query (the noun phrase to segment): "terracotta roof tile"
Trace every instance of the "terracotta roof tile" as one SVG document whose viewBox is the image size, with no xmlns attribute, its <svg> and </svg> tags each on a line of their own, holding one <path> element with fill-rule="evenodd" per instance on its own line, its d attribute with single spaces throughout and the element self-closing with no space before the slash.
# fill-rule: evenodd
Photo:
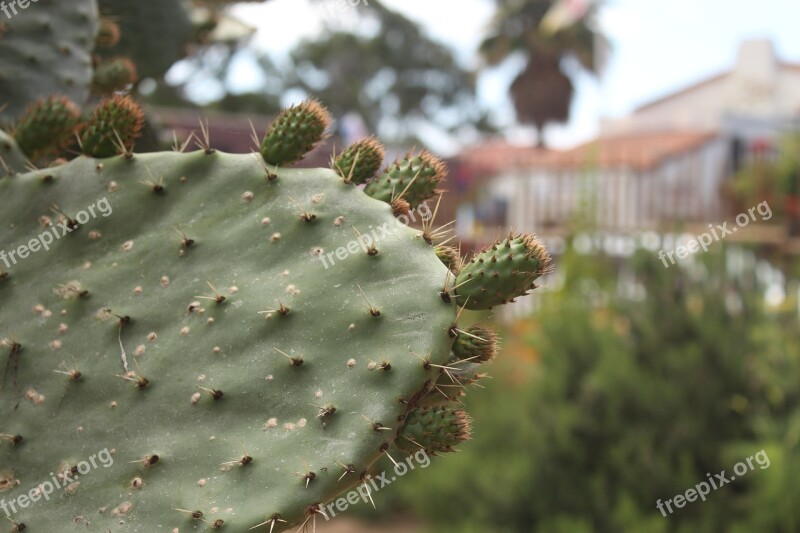
<svg viewBox="0 0 800 533">
<path fill-rule="evenodd" d="M 718 136 L 711 132 L 675 132 L 649 132 L 599 138 L 570 150 L 563 151 L 513 145 L 497 140 L 469 148 L 459 158 L 461 162 L 481 173 L 492 173 L 520 169 L 545 169 L 562 170 L 593 166 L 604 168 L 631 168 L 642 170 L 653 168 L 666 159 L 697 149 Z"/>
</svg>

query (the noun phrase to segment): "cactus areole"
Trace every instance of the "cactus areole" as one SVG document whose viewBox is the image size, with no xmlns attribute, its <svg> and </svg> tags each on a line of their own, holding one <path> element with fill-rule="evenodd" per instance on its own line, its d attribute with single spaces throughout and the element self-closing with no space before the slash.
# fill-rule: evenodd
<svg viewBox="0 0 800 533">
<path fill-rule="evenodd" d="M 131 150 L 136 110 L 118 98 L 96 113 L 83 131 L 84 149 L 90 154 L 117 153 L 104 159 L 83 155 L 63 165 L 36 170 L 16 169 L 0 180 L 0 507 L 9 520 L 0 530 L 31 531 L 279 531 L 311 524 L 337 496 L 365 483 L 375 463 L 385 454 L 444 453 L 470 436 L 470 419 L 455 403 L 464 386 L 480 378 L 477 363 L 494 357 L 496 337 L 485 329 L 460 330 L 456 320 L 460 305 L 484 309 L 525 292 L 543 269 L 544 256 L 529 237 L 515 239 L 469 265 L 469 282 L 457 287 L 458 258 L 450 252 L 445 266 L 429 236 L 397 221 L 391 203 L 406 196 L 414 206 L 432 196 L 442 165 L 429 154 L 410 155 L 379 175 L 374 159 L 384 152 L 374 140 L 349 152 L 331 169 L 291 169 L 279 165 L 299 159 L 323 139 L 328 113 L 315 101 L 296 106 L 277 118 L 257 153 L 232 155 L 205 146 L 199 151 L 138 154 Z M 7 160 L 14 140 L 3 136 Z M 502 268 L 491 263 L 493 255 L 504 258 Z M 479 261 L 489 262 L 484 279 Z M 368 193 L 354 184 L 366 180 Z M 335 263 L 320 261 L 334 252 Z M 458 357 L 451 353 L 458 338 Z"/>
</svg>

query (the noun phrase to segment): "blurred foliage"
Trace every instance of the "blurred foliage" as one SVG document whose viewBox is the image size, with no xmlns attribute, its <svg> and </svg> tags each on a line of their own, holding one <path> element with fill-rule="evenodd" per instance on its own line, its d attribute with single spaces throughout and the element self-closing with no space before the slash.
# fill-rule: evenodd
<svg viewBox="0 0 800 533">
<path fill-rule="evenodd" d="M 606 40 L 595 28 L 593 21 L 596 7 L 590 7 L 587 13 L 569 26 L 553 31 L 542 30 L 542 22 L 557 0 L 495 0 L 497 11 L 488 34 L 481 44 L 480 51 L 489 67 L 498 65 L 510 57 L 521 55 L 527 63 L 511 84 L 510 92 L 519 122 L 534 125 L 539 133 L 539 143 L 544 144 L 542 130 L 549 122 L 562 123 L 569 121 L 570 108 L 574 93 L 572 75 L 565 68 L 565 61 L 572 58 L 587 72 L 598 73 L 601 66 L 598 59 L 608 46 Z"/>
<path fill-rule="evenodd" d="M 737 208 L 741 212 L 766 200 L 771 207 L 777 221 L 797 226 L 800 220 L 800 133 L 793 133 L 782 138 L 772 154 L 765 148 L 756 152 L 732 182 L 729 191 Z"/>
<path fill-rule="evenodd" d="M 427 471 L 408 476 L 378 497 L 379 507 L 388 512 L 409 508 L 439 532 L 643 532 L 796 531 L 800 530 L 799 487 L 795 481 L 800 475 L 800 335 L 796 314 L 765 310 L 753 279 L 724 279 L 722 257 L 711 257 L 695 270 L 665 269 L 652 253 L 639 253 L 631 263 L 637 282 L 647 288 L 646 298 L 637 300 L 613 298 L 618 291 L 614 263 L 601 257 L 569 255 L 560 261 L 559 270 L 569 273 L 562 291 L 540 295 L 544 308 L 526 321 L 530 332 L 525 340 L 536 350 L 541 361 L 532 363 L 506 351 L 494 366 L 488 388 L 471 391 L 466 402 L 475 419 L 475 440 L 461 446 L 462 452 L 437 462 Z M 706 480 L 706 473 L 732 472 L 733 465 L 765 449 L 772 466 L 755 470 L 664 518 L 656 508 L 656 499 L 667 500 Z"/>
<path fill-rule="evenodd" d="M 370 21 L 374 29 L 366 35 L 328 28 L 321 36 L 301 42 L 291 54 L 295 65 L 288 88 L 300 89 L 321 99 L 337 117 L 354 112 L 363 117 L 368 130 L 376 132 L 383 137 L 415 142 L 414 133 L 421 124 L 436 125 L 451 133 L 465 126 L 489 128 L 475 96 L 475 76 L 458 64 L 451 49 L 427 36 L 416 23 L 397 12 L 387 8 L 378 0 L 373 0 L 367 5 L 349 10 Z"/>
<path fill-rule="evenodd" d="M 366 131 L 376 133 L 386 142 L 407 144 L 420 143 L 417 133 L 424 127 L 444 135 L 491 130 L 476 94 L 474 73 L 459 64 L 450 48 L 428 36 L 416 23 L 399 13 L 387 8 L 378 0 L 372 0 L 368 3 L 347 9 L 346 26 L 326 21 L 322 33 L 298 43 L 290 52 L 288 60 L 277 66 L 273 56 L 247 46 L 246 42 L 217 43 L 194 49 L 192 54 L 179 63 L 180 74 L 170 87 L 161 86 L 145 98 L 150 104 L 180 107 L 194 105 L 197 98 L 206 99 L 209 92 L 222 95 L 206 106 L 217 111 L 271 113 L 282 106 L 281 98 L 287 95 L 310 96 L 321 99 L 336 117 L 357 116 L 363 121 Z M 244 63 L 255 72 L 254 77 L 262 80 L 261 87 L 241 95 L 236 86 L 235 69 L 238 63 L 240 69 Z M 329 0 L 318 0 L 321 17 L 337 7 Z"/>
</svg>

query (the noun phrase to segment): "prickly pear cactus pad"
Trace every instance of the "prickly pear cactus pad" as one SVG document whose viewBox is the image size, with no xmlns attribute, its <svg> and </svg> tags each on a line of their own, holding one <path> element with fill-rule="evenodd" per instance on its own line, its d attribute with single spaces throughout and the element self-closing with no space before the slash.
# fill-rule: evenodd
<svg viewBox="0 0 800 533">
<path fill-rule="evenodd" d="M 0 117 L 0 126 L 8 126 L 23 112 L 27 105 L 42 97 L 62 95 L 79 104 L 84 102 L 88 96 L 93 74 L 91 56 L 98 27 L 98 14 L 95 0 L 40 0 L 29 3 L 25 9 L 14 3 L 8 2 L 4 5 L 11 15 L 9 20 L 5 14 L 0 15 Z"/>
<path fill-rule="evenodd" d="M 174 63 L 185 55 L 185 48 L 190 40 L 192 29 L 187 3 L 180 0 L 159 0 L 155 1 L 127 0 L 99 0 L 100 12 L 105 16 L 118 23 L 121 36 L 117 43 L 97 50 L 98 54 L 107 59 L 117 56 L 130 57 L 136 65 L 141 76 L 159 79 Z"/>
<path fill-rule="evenodd" d="M 24 171 L 27 163 L 27 158 L 13 138 L 4 131 L 0 130 L 0 178 L 10 174 Z"/>
<path fill-rule="evenodd" d="M 103 160 L 82 155 L 68 164 L 0 178 L 0 509 L 12 520 L 0 530 L 40 532 L 280 531 L 312 522 L 336 496 L 366 481 L 371 466 L 383 457 L 418 452 L 445 453 L 470 436 L 470 419 L 455 403 L 463 387 L 481 378 L 476 362 L 492 359 L 497 338 L 481 329 L 459 329 L 455 274 L 437 257 L 430 227 L 418 232 L 397 221 L 390 204 L 371 197 L 337 171 L 288 169 L 269 165 L 260 153 L 237 155 L 220 153 L 206 143 L 201 151 L 135 154 L 120 142 L 120 154 Z M 313 131 L 299 146 L 314 146 L 323 133 L 303 122 L 285 132 L 293 137 Z M 473 341 L 460 341 L 457 358 L 450 354 L 456 339 L 465 335 Z M 287 112 L 294 116 L 318 104 L 303 104 Z"/>
</svg>

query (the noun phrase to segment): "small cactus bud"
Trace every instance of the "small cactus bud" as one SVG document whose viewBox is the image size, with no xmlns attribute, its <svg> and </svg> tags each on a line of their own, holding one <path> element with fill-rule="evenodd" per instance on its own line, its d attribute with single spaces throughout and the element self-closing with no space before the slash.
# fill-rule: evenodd
<svg viewBox="0 0 800 533">
<path fill-rule="evenodd" d="M 316 147 L 324 138 L 326 130 L 330 127 L 332 121 L 328 112 L 317 100 L 307 100 L 280 113 L 270 126 L 262 142 L 260 151 L 266 162 L 271 165 L 281 166 L 293 163 L 302 159 L 305 155 Z"/>
<path fill-rule="evenodd" d="M 105 99 L 94 111 L 81 137 L 81 144 L 84 154 L 97 158 L 111 157 L 131 149 L 136 138 L 140 135 L 144 122 L 144 116 L 141 108 L 131 97 L 116 95 L 111 98 Z"/>
</svg>

